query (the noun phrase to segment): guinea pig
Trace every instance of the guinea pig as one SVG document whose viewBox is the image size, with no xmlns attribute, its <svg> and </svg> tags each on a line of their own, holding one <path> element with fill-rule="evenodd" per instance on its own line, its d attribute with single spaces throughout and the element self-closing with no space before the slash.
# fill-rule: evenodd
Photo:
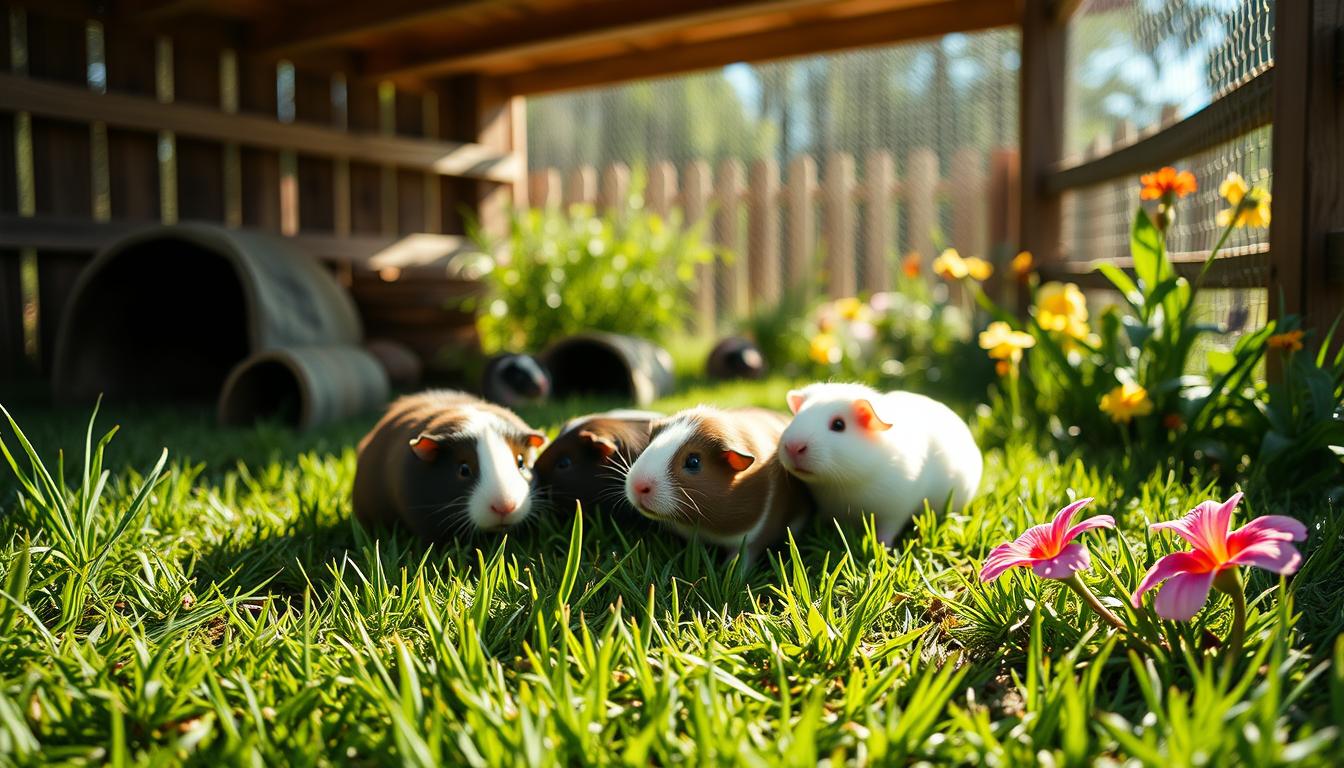
<svg viewBox="0 0 1344 768">
<path fill-rule="evenodd" d="M 538 457 L 534 466 L 534 486 L 539 497 L 548 499 L 563 509 L 573 510 L 577 501 L 586 514 L 599 505 L 619 515 L 636 516 L 623 494 L 625 472 L 649 444 L 651 424 L 664 415 L 653 411 L 618 410 L 575 418 L 566 423 L 557 436 Z"/>
<path fill-rule="evenodd" d="M 531 466 L 545 438 L 510 411 L 459 391 L 435 390 L 398 398 L 359 444 L 353 495 L 354 516 L 367 526 L 402 524 L 425 540 L 440 540 L 476 530 L 499 531 L 524 521 L 532 511 Z"/>
<path fill-rule="evenodd" d="M 787 420 L 783 415 L 761 409 L 722 410 L 701 405 L 653 424 L 649 446 L 635 461 L 625 479 L 625 491 L 628 501 L 643 515 L 668 526 L 687 537 L 697 532 L 702 539 L 733 550 L 744 545 L 748 562 L 780 539 L 786 530 L 803 521 L 812 509 L 811 498 L 805 485 L 786 472 L 777 460 L 776 447 Z"/>
<path fill-rule="evenodd" d="M 707 374 L 712 380 L 759 379 L 766 373 L 766 366 L 764 358 L 758 347 L 750 340 L 740 336 L 730 336 L 720 341 L 710 352 L 706 365 Z"/>
<path fill-rule="evenodd" d="M 482 379 L 482 394 L 488 400 L 510 408 L 543 401 L 549 396 L 551 389 L 550 375 L 536 359 L 528 355 L 512 354 L 502 354 L 492 357 L 486 364 Z"/>
<path fill-rule="evenodd" d="M 808 485 L 821 513 L 841 519 L 873 514 L 877 534 L 881 540 L 890 542 L 926 502 L 940 510 L 950 497 L 955 509 L 965 505 L 974 495 L 982 474 L 983 458 L 967 425 L 950 408 L 928 397 L 908 392 L 881 393 L 860 384 L 820 383 L 787 393 L 788 405 L 795 415 L 781 439 L 780 451 L 783 467 Z"/>
</svg>

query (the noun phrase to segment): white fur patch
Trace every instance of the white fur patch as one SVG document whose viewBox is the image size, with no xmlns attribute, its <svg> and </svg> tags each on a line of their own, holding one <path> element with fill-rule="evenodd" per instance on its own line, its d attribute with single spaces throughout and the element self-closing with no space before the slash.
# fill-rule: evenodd
<svg viewBox="0 0 1344 768">
<path fill-rule="evenodd" d="M 530 483 L 517 466 L 515 453 L 503 435 L 509 425 L 493 414 L 473 413 L 464 426 L 463 431 L 475 438 L 478 464 L 478 476 L 468 504 L 468 515 L 477 528 L 492 529 L 518 524 L 530 514 Z M 495 502 L 513 503 L 517 508 L 503 519 L 490 509 Z"/>
</svg>

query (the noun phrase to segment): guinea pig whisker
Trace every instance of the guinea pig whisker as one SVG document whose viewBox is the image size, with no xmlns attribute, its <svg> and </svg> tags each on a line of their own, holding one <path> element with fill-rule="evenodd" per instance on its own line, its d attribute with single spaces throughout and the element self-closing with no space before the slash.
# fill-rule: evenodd
<svg viewBox="0 0 1344 768">
<path fill-rule="evenodd" d="M 688 489 L 684 487 L 680 487 L 679 489 L 689 502 L 696 513 L 703 519 L 708 519 L 699 505 L 690 494 Z"/>
</svg>

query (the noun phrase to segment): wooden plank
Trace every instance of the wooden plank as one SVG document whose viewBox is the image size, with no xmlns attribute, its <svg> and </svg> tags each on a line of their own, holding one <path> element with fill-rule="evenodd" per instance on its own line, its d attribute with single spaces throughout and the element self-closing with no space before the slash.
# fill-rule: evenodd
<svg viewBox="0 0 1344 768">
<path fill-rule="evenodd" d="M 1272 247 L 1270 291 L 1271 300 L 1283 299 L 1276 313 L 1302 315 L 1305 327 L 1327 328 L 1344 308 L 1344 291 L 1330 281 L 1330 246 L 1333 233 L 1344 231 L 1344 164 L 1344 89 L 1337 73 L 1338 59 L 1337 46 L 1344 46 L 1344 0 L 1301 0 L 1277 5 L 1274 37 L 1276 74 L 1273 107 L 1273 216 L 1270 233 Z"/>
<path fill-rule="evenodd" d="M 522 159 L 526 150 L 525 115 L 522 99 L 511 95 L 504 91 L 495 79 L 473 78 L 475 124 L 473 138 L 478 144 L 505 156 L 515 153 Z M 477 195 L 474 205 L 477 220 L 483 231 L 493 237 L 502 238 L 508 233 L 511 206 L 526 206 L 527 194 L 525 179 L 522 174 L 515 174 L 512 178 L 502 181 L 480 181 L 477 185 Z"/>
<path fill-rule="evenodd" d="M 402 270 L 442 270 L 460 256 L 479 252 L 469 240 L 461 236 L 418 233 L 395 237 L 361 236 L 344 237 L 325 233 L 302 233 L 287 239 L 306 252 L 326 262 L 351 265 L 364 269 L 395 267 Z M 111 243 L 143 228 L 145 224 L 126 221 L 97 222 L 90 219 L 43 215 L 28 217 L 11 214 L 0 214 L 0 251 L 28 248 L 59 254 L 88 254 L 101 250 Z"/>
<path fill-rule="evenodd" d="M 177 166 L 180 180 L 178 205 L 181 220 L 225 221 L 225 158 L 223 146 L 217 141 L 199 139 L 180 135 L 177 139 Z M 219 107 L 221 97 L 220 51 L 212 47 L 193 43 L 192 39 L 177 36 L 173 47 L 176 101 Z"/>
<path fill-rule="evenodd" d="M 985 258 L 993 258 L 987 250 L 982 219 L 984 195 L 980 155 L 976 149 L 968 147 L 957 150 L 953 155 L 949 168 L 950 178 L 953 182 L 950 194 L 952 205 L 952 243 L 965 254 Z"/>
<path fill-rule="evenodd" d="M 777 162 L 772 158 L 762 158 L 752 163 L 748 193 L 748 257 L 747 261 L 748 289 L 751 312 L 759 312 L 771 308 L 778 302 L 781 294 L 780 267 L 780 219 L 779 215 L 780 175 Z"/>
<path fill-rule="evenodd" d="M 1067 37 L 1065 27 L 1054 15 L 1052 0 L 1024 0 L 1021 19 L 1021 53 L 1019 113 L 1021 150 L 1020 159 L 1020 247 L 1033 253 L 1038 263 L 1054 263 L 1060 257 L 1062 212 L 1058 191 L 1048 187 L 1047 183 L 1063 152 L 1064 134 L 1064 86 Z"/>
<path fill-rule="evenodd" d="M 599 199 L 599 208 L 606 214 L 610 216 L 619 216 L 625 210 L 628 199 L 630 179 L 630 168 L 620 161 L 609 166 L 602 172 Z"/>
<path fill-rule="evenodd" d="M 336 227 L 336 160 L 299 152 L 296 161 L 300 231 L 334 232 Z M 333 102 L 333 85 L 331 77 L 324 74 L 295 69 L 295 121 L 339 129 L 336 112 Z"/>
<path fill-rule="evenodd" d="M 744 170 L 741 162 L 735 158 L 725 158 L 718 167 L 714 182 L 715 230 L 716 241 L 723 249 L 723 258 L 718 260 L 717 288 L 720 301 L 718 307 L 719 319 L 736 320 L 745 314 L 747 303 L 746 251 L 742 246 L 741 206 L 744 190 Z"/>
<path fill-rule="evenodd" d="M 888 264 L 891 257 L 894 231 L 892 198 L 895 182 L 895 164 L 891 153 L 886 150 L 874 150 L 869 152 L 865 164 L 865 197 L 866 203 L 865 226 L 865 257 L 863 266 L 862 285 L 864 290 L 872 292 L 887 290 L 892 283 Z"/>
<path fill-rule="evenodd" d="M 703 42 L 671 45 L 652 53 L 643 50 L 580 63 L 550 65 L 501 76 L 509 93 L 536 94 L 719 67 L 746 60 L 755 62 L 881 45 L 946 34 L 1004 26 L 1018 21 L 1014 3 L 1003 0 L 959 0 L 916 6 L 887 12 L 815 21 L 757 33 L 746 32 Z"/>
<path fill-rule="evenodd" d="M 822 237 L 826 254 L 828 295 L 834 298 L 849 297 L 856 292 L 853 197 L 855 170 L 853 157 L 846 153 L 835 152 L 829 155 L 822 182 L 824 194 Z"/>
<path fill-rule="evenodd" d="M 565 205 L 584 204 L 593 204 L 596 199 L 597 181 L 597 174 L 595 169 L 586 165 L 574 169 L 571 173 L 565 191 Z"/>
<path fill-rule="evenodd" d="M 94 119 L 135 131 L 171 130 L 178 134 L 219 141 L 235 140 L 249 147 L 277 150 L 301 148 L 310 154 L 383 163 L 445 175 L 482 179 L 504 183 L 518 180 L 523 170 L 514 153 L 500 153 L 474 143 L 434 141 L 360 133 L 347 133 L 314 125 L 287 123 L 254 114 L 232 114 L 185 104 L 162 105 L 151 99 L 111 93 L 102 96 L 85 89 L 0 73 L 0 112 L 25 111 L 59 120 L 86 122 Z"/>
<path fill-rule="evenodd" d="M 39 358 L 42 375 L 49 376 L 55 359 L 55 350 L 61 324 L 71 297 L 75 283 L 85 267 L 93 257 L 93 253 L 63 253 L 43 252 L 38 259 L 38 306 Z"/>
<path fill-rule="evenodd" d="M 668 161 L 661 161 L 654 164 L 649 172 L 649 179 L 646 195 L 648 208 L 659 215 L 665 217 L 671 214 L 675 206 L 677 194 L 678 182 L 676 167 Z"/>
<path fill-rule="evenodd" d="M 816 239 L 814 201 L 817 191 L 817 173 L 815 161 L 809 155 L 797 155 L 790 162 L 786 194 L 788 210 L 788 272 L 787 279 L 791 290 L 801 299 L 810 298 L 814 280 L 812 262 L 816 249 Z"/>
<path fill-rule="evenodd" d="M 23 303 L 20 270 L 21 259 L 17 251 L 0 249 L 0 381 L 19 379 L 30 373 L 24 344 Z"/>
<path fill-rule="evenodd" d="M 264 55 L 279 57 L 320 48 L 346 44 L 354 37 L 387 32 L 470 14 L 498 6 L 498 0 L 456 0 L 452 3 L 441 0 L 385 0 L 377 3 L 346 3 L 323 9 L 319 14 L 306 8 L 290 9 L 264 17 L 255 23 L 248 36 L 248 47 Z"/>
<path fill-rule="evenodd" d="M 934 150 L 927 147 L 917 147 L 911 150 L 907 160 L 904 181 L 901 188 L 907 212 L 908 230 L 907 235 L 909 249 L 919 254 L 928 264 L 934 257 L 935 243 L 934 236 L 938 227 L 936 189 L 939 177 L 938 158 Z"/>
<path fill-rule="evenodd" d="M 694 28 L 747 19 L 757 22 L 766 14 L 776 16 L 825 5 L 827 0 L 642 0 L 635 2 L 606 3 L 600 12 L 580 3 L 568 9 L 523 14 L 507 23 L 487 24 L 468 40 L 454 46 L 384 47 L 372 52 L 362 74 L 377 78 L 413 76 L 421 77 L 484 71 L 499 73 L 502 67 L 529 68 L 538 60 L 553 56 L 573 56 L 575 51 L 624 46 L 637 39 L 672 35 L 703 39 L 710 34 L 708 30 Z M 904 7 L 928 0 L 867 0 L 867 6 Z"/>
<path fill-rule="evenodd" d="M 373 159 L 361 157 L 349 160 L 350 231 L 354 233 L 369 235 L 385 233 L 382 182 L 382 169 Z M 376 135 L 380 130 L 380 108 L 377 84 L 358 81 L 347 84 L 347 125 L 350 130 L 368 135 Z"/>
<path fill-rule="evenodd" d="M 560 172 L 554 168 L 533 170 L 529 177 L 529 202 L 532 207 L 547 209 L 557 209 L 562 205 L 563 187 Z"/>
<path fill-rule="evenodd" d="M 682 202 L 687 224 L 691 226 L 700 226 L 704 224 L 712 192 L 711 172 L 708 163 L 702 160 L 695 160 L 684 168 L 684 186 Z M 714 264 L 698 264 L 697 269 L 696 287 L 694 296 L 695 310 L 695 330 L 704 335 L 714 334 L 717 325 Z"/>
<path fill-rule="evenodd" d="M 1276 67 L 1264 70 L 1203 109 L 1182 120 L 1172 122 L 1168 127 L 1125 145 L 1118 146 L 1102 156 L 1067 165 L 1057 164 L 1045 174 L 1044 185 L 1048 193 L 1055 194 L 1070 189 L 1096 185 L 1125 175 L 1137 175 L 1212 148 L 1270 123 L 1273 116 L 1273 98 Z"/>
<path fill-rule="evenodd" d="M 1210 268 L 1205 280 L 1207 286 L 1222 288 L 1262 288 L 1269 277 L 1269 269 L 1266 265 L 1267 258 L 1272 259 L 1272 254 L 1267 244 L 1248 247 L 1225 250 Z M 1133 277 L 1133 259 L 1126 257 L 1117 259 L 1073 260 L 1066 259 L 1037 266 L 1041 281 L 1056 281 L 1073 282 L 1088 290 L 1114 290 L 1113 284 L 1096 269 L 1102 264 L 1108 263 L 1119 267 Z M 1208 256 L 1208 252 L 1175 252 L 1170 255 L 1178 274 L 1192 281 L 1198 276 Z"/>
</svg>

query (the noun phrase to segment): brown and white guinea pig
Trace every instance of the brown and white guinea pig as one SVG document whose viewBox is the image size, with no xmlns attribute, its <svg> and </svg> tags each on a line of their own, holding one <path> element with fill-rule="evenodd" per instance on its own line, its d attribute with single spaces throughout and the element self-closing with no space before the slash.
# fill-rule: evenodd
<svg viewBox="0 0 1344 768">
<path fill-rule="evenodd" d="M 551 394 L 551 376 L 538 360 L 531 356 L 519 354 L 499 354 L 488 360 L 483 372 L 481 389 L 484 399 L 509 407 L 514 407 L 542 402 Z"/>
<path fill-rule="evenodd" d="M 625 480 L 626 499 L 641 513 L 687 536 L 697 533 L 705 540 L 733 550 L 744 544 L 749 561 L 780 539 L 787 529 L 802 522 L 813 508 L 807 487 L 783 469 L 775 452 L 788 418 L 772 411 L 751 408 L 727 410 L 698 406 L 654 423 L 648 448 L 636 459 Z"/>
<path fill-rule="evenodd" d="M 954 508 L 960 508 L 974 496 L 983 470 L 983 458 L 966 423 L 945 405 L 922 395 L 900 391 L 883 393 L 859 384 L 817 383 L 788 393 L 788 403 L 795 416 L 780 440 L 781 461 L 788 471 L 808 484 L 821 514 L 843 519 L 873 514 L 877 536 L 889 542 L 928 501 L 932 508 L 941 509 L 950 496 Z"/>
<path fill-rule="evenodd" d="M 531 466 L 546 438 L 508 410 L 459 391 L 435 390 L 398 398 L 359 445 L 353 492 L 354 513 L 367 526 L 402 524 L 426 540 L 440 540 L 476 530 L 503 530 L 526 519 L 532 510 Z"/>
<path fill-rule="evenodd" d="M 652 423 L 664 415 L 652 411 L 618 410 L 570 419 L 537 459 L 534 468 L 534 487 L 539 497 L 547 499 L 562 510 L 573 510 L 577 501 L 586 513 L 599 506 L 618 515 L 636 516 L 623 495 L 625 472 L 648 445 Z"/>
</svg>

